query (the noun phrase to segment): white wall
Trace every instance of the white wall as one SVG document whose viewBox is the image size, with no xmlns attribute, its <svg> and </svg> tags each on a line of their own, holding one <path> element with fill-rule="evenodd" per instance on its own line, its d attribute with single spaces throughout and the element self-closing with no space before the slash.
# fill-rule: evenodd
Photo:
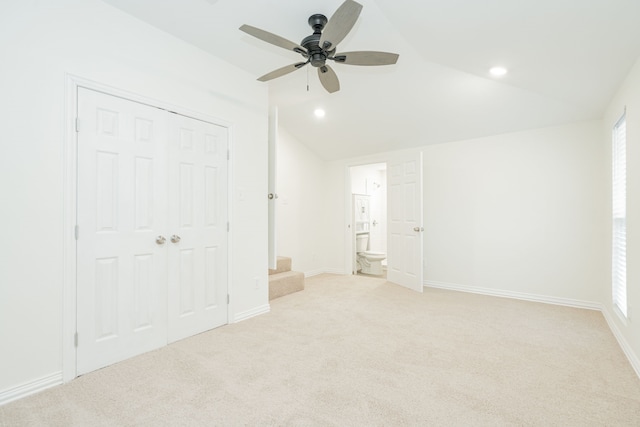
<svg viewBox="0 0 640 427">
<path fill-rule="evenodd" d="M 281 256 L 292 257 L 292 270 L 304 272 L 306 277 L 325 272 L 325 263 L 326 241 L 324 231 L 326 227 L 326 217 L 325 213 L 328 208 L 326 201 L 327 186 L 325 181 L 326 173 L 326 166 L 325 162 L 294 138 L 284 129 L 280 128 L 278 134 L 277 161 L 277 192 L 279 196 L 277 201 L 276 228 L 277 254 Z"/>
<path fill-rule="evenodd" d="M 602 138 L 606 141 L 602 155 L 605 171 L 606 192 L 605 205 L 607 209 L 604 224 L 606 232 L 606 258 L 607 274 L 601 285 L 601 298 L 604 303 L 604 310 L 611 327 L 619 336 L 639 376 L 640 374 L 640 323 L 638 318 L 640 311 L 640 58 L 621 86 L 607 109 L 604 120 Z M 627 148 L 627 292 L 629 315 L 627 320 L 623 320 L 613 309 L 611 283 L 611 230 L 612 226 L 611 209 L 611 140 L 613 126 L 624 111 L 626 106 Z"/>
<path fill-rule="evenodd" d="M 19 390 L 15 388 L 48 377 L 47 385 L 61 378 L 63 347 L 63 298 L 64 281 L 63 254 L 64 195 L 65 121 L 65 83 L 67 73 L 230 122 L 232 126 L 232 263 L 232 319 L 245 313 L 267 308 L 267 224 L 266 220 L 267 144 L 267 90 L 247 74 L 133 18 L 97 0 L 5 0 L 0 7 L 0 95 L 0 133 L 2 140 L 0 157 L 3 236 L 0 254 L 0 398 Z M 260 289 L 254 290 L 255 277 L 260 280 Z"/>
<path fill-rule="evenodd" d="M 475 289 L 530 294 L 597 304 L 604 271 L 603 257 L 604 235 L 601 224 L 604 212 L 602 204 L 604 189 L 602 161 L 601 122 L 596 121 L 508 134 L 473 140 L 424 147 L 425 241 L 425 277 L 428 283 L 455 285 Z"/>
</svg>

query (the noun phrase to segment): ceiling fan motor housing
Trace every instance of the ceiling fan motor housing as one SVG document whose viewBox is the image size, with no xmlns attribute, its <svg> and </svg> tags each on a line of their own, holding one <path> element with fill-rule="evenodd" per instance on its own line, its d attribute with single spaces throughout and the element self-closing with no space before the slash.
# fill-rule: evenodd
<svg viewBox="0 0 640 427">
<path fill-rule="evenodd" d="M 327 52 L 325 52 L 319 44 L 322 30 L 323 30 L 328 20 L 323 14 L 315 14 L 309 17 L 308 22 L 314 32 L 313 34 L 303 39 L 301 44 L 307 51 L 309 56 L 309 60 L 312 66 L 319 67 L 325 65 L 327 57 Z"/>
</svg>

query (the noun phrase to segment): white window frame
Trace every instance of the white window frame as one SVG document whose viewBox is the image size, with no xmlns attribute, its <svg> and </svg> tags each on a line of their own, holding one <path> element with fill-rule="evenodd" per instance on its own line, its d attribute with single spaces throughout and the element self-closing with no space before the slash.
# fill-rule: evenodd
<svg viewBox="0 0 640 427">
<path fill-rule="evenodd" d="M 613 127 L 612 144 L 612 299 L 613 305 L 626 320 L 628 314 L 627 296 L 626 245 L 627 234 L 626 227 L 626 118 L 626 112 L 620 118 Z"/>
</svg>

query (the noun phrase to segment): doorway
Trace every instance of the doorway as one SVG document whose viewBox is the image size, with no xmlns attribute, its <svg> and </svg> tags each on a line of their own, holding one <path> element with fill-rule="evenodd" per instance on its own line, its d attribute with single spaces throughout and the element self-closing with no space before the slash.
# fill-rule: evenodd
<svg viewBox="0 0 640 427">
<path fill-rule="evenodd" d="M 352 211 L 351 261 L 352 269 L 352 274 L 366 274 L 358 260 L 358 241 L 362 239 L 368 239 L 366 247 L 370 253 L 387 254 L 387 163 L 376 163 L 349 167 L 350 186 L 352 197 L 351 207 Z M 382 269 L 382 276 L 386 278 L 386 270 L 387 262 L 386 257 L 380 261 Z M 379 272 L 374 270 L 368 270 L 374 272 Z"/>
<path fill-rule="evenodd" d="M 378 157 L 380 163 L 370 163 L 363 166 L 386 164 L 386 185 L 385 189 L 387 204 L 385 225 L 386 229 L 386 277 L 389 281 L 419 292 L 423 291 L 424 264 L 423 253 L 424 236 L 423 193 L 422 150 L 410 150 L 400 152 L 388 153 L 383 157 Z M 345 244 L 345 274 L 356 274 L 357 268 L 352 259 L 357 255 L 353 192 L 361 189 L 366 181 L 365 193 L 374 187 L 372 179 L 364 181 L 360 178 L 354 177 L 357 187 L 352 184 L 351 174 L 367 169 L 356 169 L 363 164 L 347 164 L 345 172 L 346 239 Z"/>
</svg>

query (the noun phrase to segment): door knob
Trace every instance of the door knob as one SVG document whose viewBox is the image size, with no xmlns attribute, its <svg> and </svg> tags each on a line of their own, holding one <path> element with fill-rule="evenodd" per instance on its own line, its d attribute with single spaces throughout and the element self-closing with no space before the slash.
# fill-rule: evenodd
<svg viewBox="0 0 640 427">
<path fill-rule="evenodd" d="M 164 236 L 160 235 L 156 237 L 156 240 L 155 240 L 158 245 L 162 245 L 166 242 L 166 238 Z"/>
<path fill-rule="evenodd" d="M 422 227 L 415 227 L 412 229 L 416 232 L 419 232 L 424 231 L 424 228 Z"/>
<path fill-rule="evenodd" d="M 174 243 L 179 243 L 181 239 L 180 236 L 174 234 L 174 235 L 171 236 L 171 242 Z"/>
</svg>

